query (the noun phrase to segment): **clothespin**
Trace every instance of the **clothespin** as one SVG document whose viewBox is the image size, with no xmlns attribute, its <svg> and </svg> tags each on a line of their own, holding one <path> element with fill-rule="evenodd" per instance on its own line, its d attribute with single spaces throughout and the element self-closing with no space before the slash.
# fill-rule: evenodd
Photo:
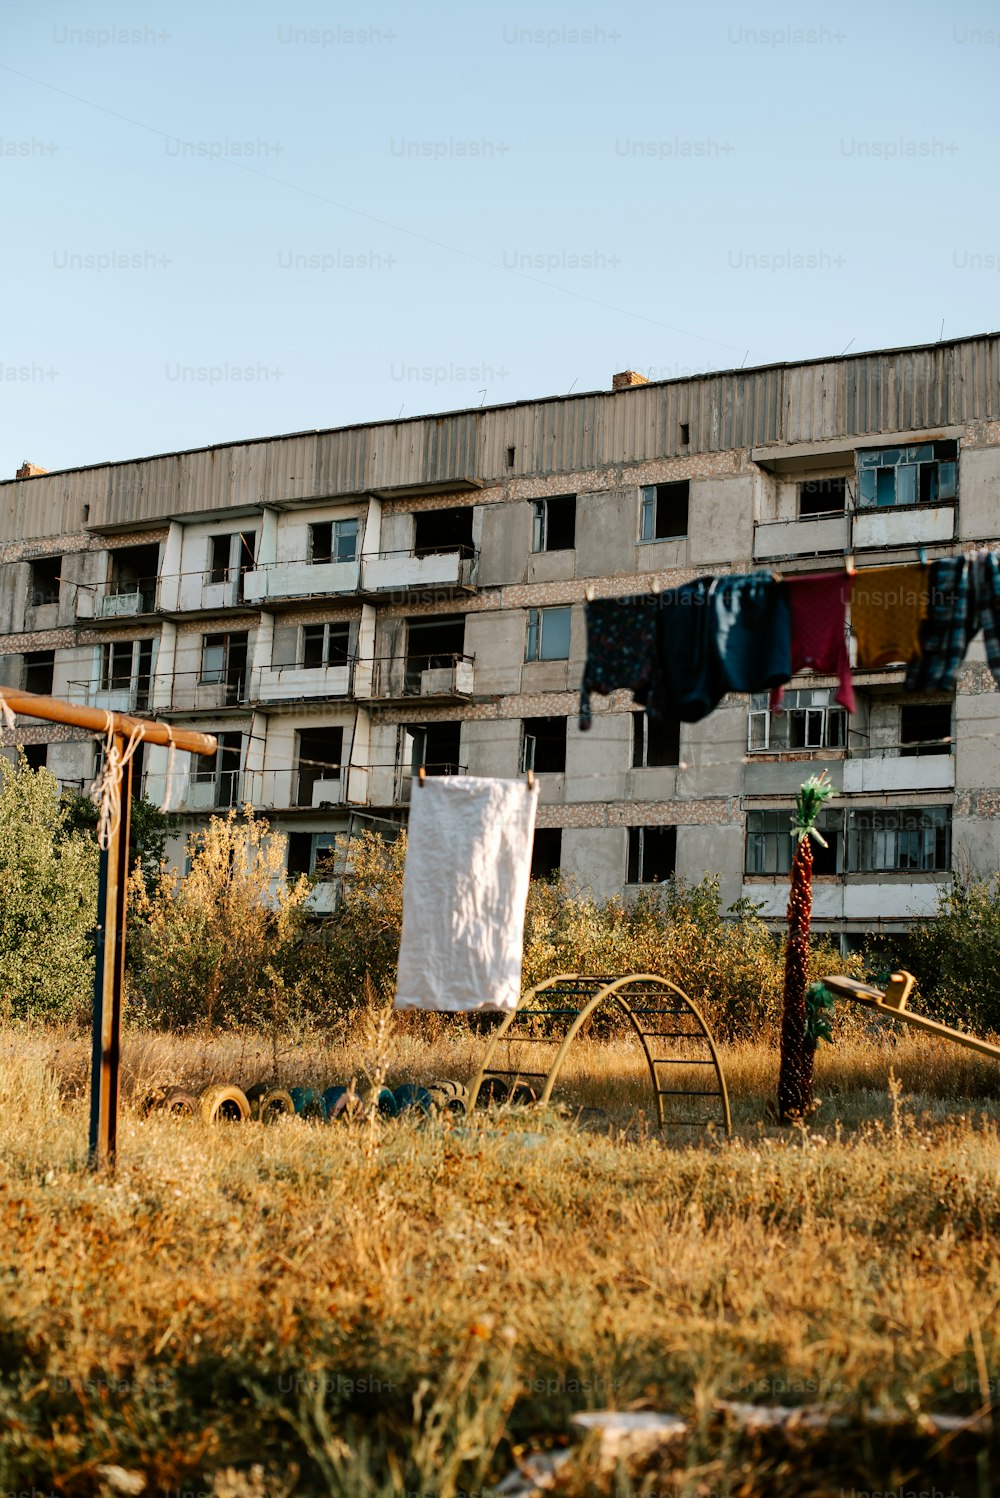
<svg viewBox="0 0 1000 1498">
<path fill-rule="evenodd" d="M 426 772 L 425 767 L 421 765 L 418 771 L 418 781 L 420 786 L 424 785 L 426 778 Z"/>
<path fill-rule="evenodd" d="M 527 775 L 527 784 L 530 791 L 534 786 L 534 774 L 533 770 L 529 768 L 526 773 Z"/>
<path fill-rule="evenodd" d="M 651 585 L 651 591 L 654 596 L 659 595 L 662 590 L 662 581 L 658 578 L 654 578 Z"/>
<path fill-rule="evenodd" d="M 595 592 L 593 583 L 588 583 L 585 590 L 585 597 L 587 602 L 591 602 L 594 600 Z"/>
<path fill-rule="evenodd" d="M 854 576 L 856 571 L 854 558 L 853 554 L 847 554 L 845 561 L 846 571 L 849 576 Z"/>
<path fill-rule="evenodd" d="M 778 570 L 772 568 L 771 574 L 773 581 L 780 584 L 783 580 L 782 573 Z"/>
</svg>

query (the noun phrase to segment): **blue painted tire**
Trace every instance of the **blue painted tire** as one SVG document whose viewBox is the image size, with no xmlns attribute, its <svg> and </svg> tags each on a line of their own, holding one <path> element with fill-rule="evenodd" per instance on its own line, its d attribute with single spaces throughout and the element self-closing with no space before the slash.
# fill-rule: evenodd
<svg viewBox="0 0 1000 1498">
<path fill-rule="evenodd" d="M 296 1114 L 304 1118 L 321 1119 L 325 1120 L 327 1116 L 327 1109 L 323 1094 L 313 1088 L 294 1087 L 289 1090 Z"/>
<path fill-rule="evenodd" d="M 366 1111 L 374 1102 L 377 1112 L 383 1117 L 397 1117 L 400 1110 L 397 1097 L 389 1087 L 382 1086 L 378 1090 L 377 1095 L 371 1090 L 364 1095 L 363 1101 Z"/>
<path fill-rule="evenodd" d="M 425 1114 L 431 1114 L 434 1104 L 431 1094 L 425 1087 L 417 1084 L 403 1084 L 394 1090 L 394 1099 L 399 1112 L 411 1110 L 417 1110 Z"/>
</svg>

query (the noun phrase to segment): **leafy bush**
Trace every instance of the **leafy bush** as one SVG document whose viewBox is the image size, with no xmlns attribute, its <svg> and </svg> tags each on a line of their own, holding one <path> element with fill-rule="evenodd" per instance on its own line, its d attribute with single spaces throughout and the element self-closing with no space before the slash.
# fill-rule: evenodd
<svg viewBox="0 0 1000 1498">
<path fill-rule="evenodd" d="M 304 876 L 290 883 L 285 872 L 285 837 L 271 832 L 267 822 L 255 818 L 249 805 L 242 820 L 232 811 L 225 817 L 212 817 L 206 830 L 192 834 L 187 845 L 191 871 L 183 877 L 164 870 L 151 894 L 137 868 L 130 881 L 133 930 L 131 977 L 134 1014 L 149 1023 L 174 1028 L 281 1024 L 297 1012 L 304 981 L 302 954 L 309 882 Z"/>
<path fill-rule="evenodd" d="M 917 976 L 923 1012 L 931 1013 L 945 1023 L 981 1033 L 1000 1034 L 1000 992 L 996 981 L 1000 960 L 1000 873 L 987 878 L 975 878 L 967 873 L 957 873 L 950 887 L 940 892 L 938 913 L 933 919 L 915 925 L 906 940 L 902 961 Z"/>
<path fill-rule="evenodd" d="M 96 922 L 98 852 L 93 839 L 70 830 L 55 778 L 44 768 L 32 772 L 22 753 L 18 765 L 0 757 L 0 1010 L 5 1018 L 64 1018 L 81 1016 L 91 1005 L 93 992 L 93 957 L 88 938 Z"/>
</svg>

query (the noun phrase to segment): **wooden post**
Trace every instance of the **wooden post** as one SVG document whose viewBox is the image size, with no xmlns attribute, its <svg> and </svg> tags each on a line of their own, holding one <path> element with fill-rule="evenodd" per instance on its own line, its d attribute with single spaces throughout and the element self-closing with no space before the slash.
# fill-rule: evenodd
<svg viewBox="0 0 1000 1498">
<path fill-rule="evenodd" d="M 122 769 L 120 822 L 106 849 L 101 851 L 95 953 L 95 972 L 89 1161 L 92 1170 L 113 1168 L 115 1162 L 120 1084 L 120 1032 L 124 977 L 126 909 L 126 888 L 129 871 L 129 842 L 133 763 L 129 758 Z M 125 752 L 126 740 L 118 733 L 114 738 L 119 755 Z"/>
</svg>

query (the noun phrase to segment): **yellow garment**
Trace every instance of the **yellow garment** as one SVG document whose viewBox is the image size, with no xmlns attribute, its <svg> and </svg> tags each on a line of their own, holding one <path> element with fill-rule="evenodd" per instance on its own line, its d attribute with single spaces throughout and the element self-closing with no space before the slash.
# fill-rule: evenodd
<svg viewBox="0 0 1000 1498">
<path fill-rule="evenodd" d="M 857 641 L 857 669 L 876 668 L 896 663 L 906 664 L 920 654 L 919 627 L 927 612 L 928 599 L 927 566 L 923 564 L 860 569 L 855 576 L 851 597 L 851 626 Z"/>
</svg>

